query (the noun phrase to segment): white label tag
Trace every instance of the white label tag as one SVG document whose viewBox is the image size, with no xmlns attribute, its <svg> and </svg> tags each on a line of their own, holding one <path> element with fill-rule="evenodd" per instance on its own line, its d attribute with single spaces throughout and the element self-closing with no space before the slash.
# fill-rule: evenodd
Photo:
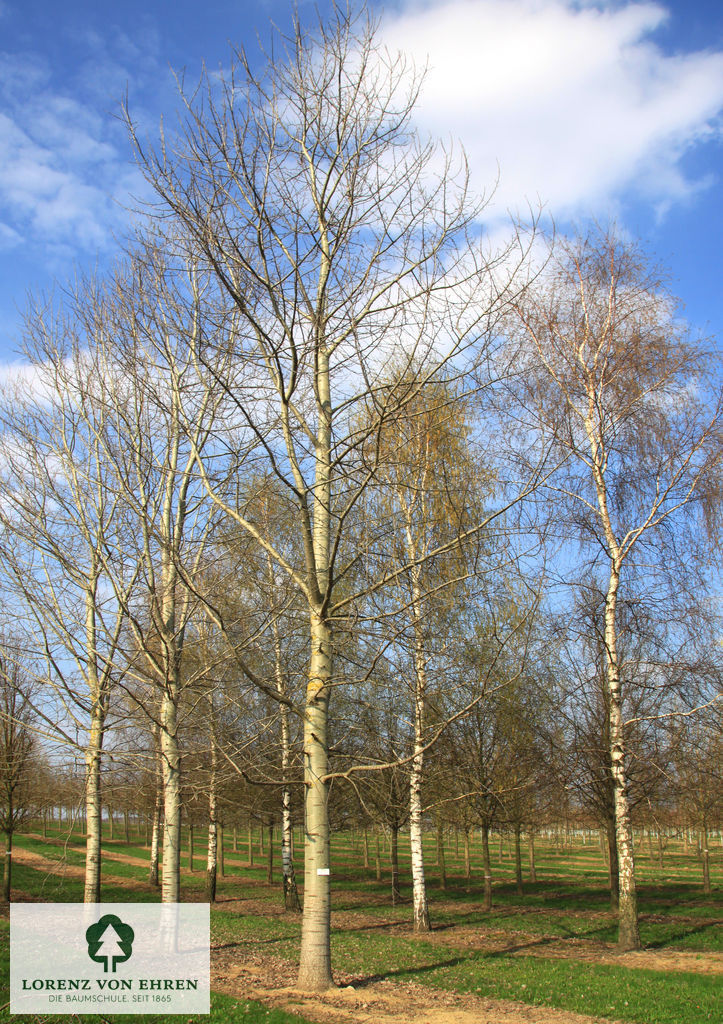
<svg viewBox="0 0 723 1024">
<path fill-rule="evenodd" d="M 330 869 L 328 868 L 318 868 L 317 871 L 317 875 L 322 876 L 329 876 L 330 874 Z"/>
<path fill-rule="evenodd" d="M 32 1014 L 208 1014 L 210 1009 L 209 930 L 209 904 L 33 904 L 10 905 L 10 1012 Z"/>
</svg>

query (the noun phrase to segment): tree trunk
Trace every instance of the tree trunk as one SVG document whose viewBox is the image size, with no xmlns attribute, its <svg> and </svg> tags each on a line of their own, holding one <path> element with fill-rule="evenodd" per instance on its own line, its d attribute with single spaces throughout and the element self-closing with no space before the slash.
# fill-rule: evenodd
<svg viewBox="0 0 723 1024">
<path fill-rule="evenodd" d="M 529 872 L 530 882 L 534 884 L 537 882 L 535 859 L 535 847 L 534 832 L 530 831 L 528 834 L 528 845 L 529 867 Z"/>
<path fill-rule="evenodd" d="M 86 772 L 86 805 L 87 825 L 84 902 L 89 903 L 101 903 L 101 849 L 102 825 L 101 763 L 105 716 L 100 694 L 96 693 L 91 712 L 91 721 L 85 758 Z"/>
<path fill-rule="evenodd" d="M 489 846 L 489 828 L 487 824 L 483 824 L 481 830 L 483 867 L 484 873 L 484 897 L 483 910 L 490 911 L 492 907 L 492 883 L 491 862 Z"/>
<path fill-rule="evenodd" d="M 9 904 L 11 893 L 12 857 L 13 835 L 12 830 L 5 833 L 6 843 L 6 849 L 4 859 L 3 884 L 3 901 Z M 10 808 L 8 813 L 12 814 L 12 809 Z"/>
<path fill-rule="evenodd" d="M 225 876 L 225 862 L 224 839 L 224 826 L 220 823 L 218 831 L 219 835 L 218 842 L 218 859 L 219 873 L 222 878 Z"/>
<path fill-rule="evenodd" d="M 129 814 L 127 808 L 124 812 L 124 829 L 125 841 L 126 845 L 130 845 Z"/>
<path fill-rule="evenodd" d="M 254 862 L 253 843 L 253 830 L 250 818 L 249 820 L 247 839 L 247 866 L 252 867 Z"/>
<path fill-rule="evenodd" d="M 702 831 L 702 848 L 703 886 L 703 890 L 705 894 L 711 894 L 710 866 L 709 843 L 709 838 L 707 822 L 704 821 Z"/>
<path fill-rule="evenodd" d="M 269 822 L 268 827 L 268 845 L 267 868 L 267 880 L 268 884 L 273 885 L 274 876 L 273 873 L 273 837 L 274 827 L 272 822 Z"/>
<path fill-rule="evenodd" d="M 187 857 L 188 869 L 191 873 L 195 870 L 194 865 L 194 852 L 195 829 L 193 823 L 189 823 L 188 830 L 188 838 Z"/>
<path fill-rule="evenodd" d="M 398 836 L 399 826 L 395 821 L 391 826 L 390 831 L 390 856 L 391 876 L 392 898 L 392 905 L 395 906 L 399 903 L 401 896 L 399 877 L 398 846 Z"/>
<path fill-rule="evenodd" d="M 382 878 L 381 856 L 379 832 L 377 828 L 376 833 L 376 843 L 375 866 L 375 874 L 377 882 L 381 882 Z"/>
<path fill-rule="evenodd" d="M 365 825 L 363 832 L 364 869 L 368 870 L 370 866 L 369 849 L 368 830 Z"/>
<path fill-rule="evenodd" d="M 217 784 L 218 757 L 214 697 L 214 690 L 210 688 L 208 694 L 209 736 L 210 748 L 209 782 L 208 789 L 208 826 L 206 892 L 206 898 L 209 903 L 214 903 L 216 899 L 218 860 Z M 192 856 L 192 840 L 189 840 L 190 847 L 191 869 L 193 871 Z"/>
<path fill-rule="evenodd" d="M 437 860 L 440 876 L 440 889 L 446 892 L 447 886 L 446 864 L 444 845 L 444 832 L 441 818 L 437 814 L 436 825 Z"/>
<path fill-rule="evenodd" d="M 471 865 L 470 842 L 470 837 L 469 828 L 464 828 L 464 854 L 465 878 L 469 880 L 471 877 Z"/>
<path fill-rule="evenodd" d="M 413 919 L 415 932 L 428 932 L 431 928 L 426 886 L 423 845 L 422 794 L 426 721 L 426 691 L 427 687 L 425 646 L 423 622 L 424 609 L 420 579 L 420 569 L 417 564 L 412 570 L 412 595 L 411 610 L 415 638 L 414 653 L 414 752 L 410 767 L 410 813 L 409 817 L 413 900 Z M 410 508 L 406 508 L 406 527 L 407 555 L 412 564 L 418 553 L 413 532 Z"/>
<path fill-rule="evenodd" d="M 516 893 L 522 896 L 524 892 L 523 883 L 521 861 L 521 827 L 519 823 L 515 823 L 514 830 L 514 845 Z"/>
<path fill-rule="evenodd" d="M 312 611 L 310 624 L 311 652 L 304 725 L 304 780 L 306 789 L 304 902 L 298 986 L 306 991 L 323 991 L 333 986 L 330 945 L 330 858 L 328 800 L 328 746 L 327 735 L 329 690 L 332 668 L 331 627 L 319 613 Z"/>
<path fill-rule="evenodd" d="M 162 760 L 164 807 L 162 864 L 163 863 L 161 899 L 163 903 L 180 903 L 181 811 L 180 788 L 180 759 L 177 736 L 177 686 L 166 686 L 163 691 L 160 720 L 160 736 Z"/>
<path fill-rule="evenodd" d="M 619 870 L 616 837 L 614 820 L 610 819 L 606 824 L 608 873 L 609 881 L 611 909 L 618 910 L 619 894 Z"/>
</svg>

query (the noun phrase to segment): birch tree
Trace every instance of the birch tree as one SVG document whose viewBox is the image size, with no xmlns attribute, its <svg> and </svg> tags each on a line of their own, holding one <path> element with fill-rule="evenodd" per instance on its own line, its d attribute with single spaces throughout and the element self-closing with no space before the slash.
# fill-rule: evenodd
<svg viewBox="0 0 723 1024">
<path fill-rule="evenodd" d="M 107 462 L 101 437 L 105 428 L 105 373 L 96 360 L 82 312 L 88 297 L 79 292 L 63 311 L 36 304 L 26 319 L 25 348 L 27 381 L 10 379 L 2 396 L 2 473 L 5 497 L 1 513 L 3 562 L 8 585 L 17 598 L 17 616 L 23 621 L 26 643 L 42 667 L 37 699 L 38 728 L 57 741 L 84 749 L 86 768 L 85 800 L 87 825 L 85 902 L 100 902 L 102 805 L 101 774 L 104 739 L 113 717 L 113 689 L 123 676 L 122 638 L 128 604 L 138 578 L 139 566 L 128 550 L 126 524 L 120 510 L 113 468 Z"/>
<path fill-rule="evenodd" d="M 517 324 L 527 343 L 532 362 L 522 398 L 531 417 L 525 427 L 554 438 L 561 465 L 550 494 L 556 534 L 578 539 L 593 556 L 585 571 L 594 574 L 605 596 L 601 612 L 600 633 L 603 638 L 610 760 L 619 868 L 619 947 L 632 950 L 640 946 L 627 764 L 628 759 L 619 646 L 620 602 L 624 597 L 659 587 L 691 557 L 687 525 L 699 512 L 708 474 L 720 451 L 715 443 L 720 401 L 710 387 L 712 360 L 686 330 L 660 277 L 636 246 L 609 233 L 597 232 L 587 237 L 556 242 L 547 271 L 516 307 Z"/>
</svg>

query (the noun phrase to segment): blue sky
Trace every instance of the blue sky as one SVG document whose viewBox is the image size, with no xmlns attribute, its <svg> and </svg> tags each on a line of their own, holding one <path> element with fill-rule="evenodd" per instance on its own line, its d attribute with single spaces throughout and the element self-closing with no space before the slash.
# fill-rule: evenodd
<svg viewBox="0 0 723 1024">
<path fill-rule="evenodd" d="M 562 229 L 591 217 L 604 221 L 613 216 L 670 269 L 673 290 L 685 301 L 688 318 L 695 326 L 723 338 L 721 243 L 723 234 L 723 5 L 717 0 L 638 2 L 595 0 L 400 0 L 373 8 L 382 16 L 382 36 L 388 45 L 409 51 L 430 68 L 418 115 L 420 127 L 447 138 L 460 138 L 468 152 L 474 185 L 483 190 L 500 171 L 490 226 L 500 225 L 507 209 L 520 209 L 540 199 Z M 126 89 L 135 118 L 152 135 L 162 113 L 171 124 L 177 104 L 170 66 L 197 75 L 203 60 L 212 67 L 226 60 L 229 40 L 256 48 L 256 33 L 268 40 L 270 19 L 288 26 L 292 7 L 286 0 L 247 3 L 243 0 L 126 0 L 114 5 L 93 0 L 0 0 L 0 363 L 13 360 L 26 293 L 46 289 L 107 261 L 126 229 L 130 196 L 142 189 L 117 111 Z M 314 17 L 314 4 L 300 2 L 301 17 Z"/>
</svg>

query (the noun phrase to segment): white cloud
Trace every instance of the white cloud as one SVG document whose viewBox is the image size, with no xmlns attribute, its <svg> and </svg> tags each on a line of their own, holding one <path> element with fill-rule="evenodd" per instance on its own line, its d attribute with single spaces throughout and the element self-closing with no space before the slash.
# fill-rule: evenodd
<svg viewBox="0 0 723 1024">
<path fill-rule="evenodd" d="M 469 156 L 475 188 L 486 189 L 499 173 L 496 207 L 518 209 L 539 197 L 552 213 L 562 217 L 596 210 L 631 192 L 659 206 L 683 199 L 709 182 L 689 178 L 680 160 L 695 143 L 718 136 L 723 105 L 723 53 L 705 52 L 667 56 L 650 38 L 667 17 L 666 9 L 658 3 L 588 3 L 575 0 L 452 0 L 448 2 L 412 3 L 384 22 L 383 35 L 388 46 L 412 54 L 419 65 L 430 64 L 417 117 L 419 124 L 436 135 L 461 139 Z"/>
<path fill-rule="evenodd" d="M 160 69 L 152 55 L 135 52 L 140 68 L 132 74 L 115 55 L 127 56 L 125 36 L 102 41 L 96 38 L 84 39 L 89 57 L 75 66 L 72 77 L 66 75 L 59 86 L 55 69 L 36 54 L 0 54 L 0 249 L 14 246 L 32 254 L 50 269 L 68 274 L 66 259 L 77 260 L 84 252 L 93 256 L 112 252 L 128 221 L 129 194 L 143 194 L 142 178 L 134 167 L 125 131 L 113 113 L 118 111 L 119 102 L 131 77 L 148 96 L 159 93 L 154 83 Z"/>
</svg>

